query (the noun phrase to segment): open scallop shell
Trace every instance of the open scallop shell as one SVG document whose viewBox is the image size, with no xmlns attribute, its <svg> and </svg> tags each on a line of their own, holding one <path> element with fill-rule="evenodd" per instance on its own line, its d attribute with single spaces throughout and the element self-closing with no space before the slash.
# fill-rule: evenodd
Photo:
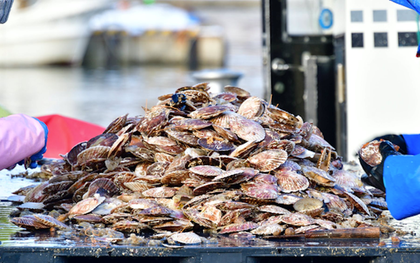
<svg viewBox="0 0 420 263">
<path fill-rule="evenodd" d="M 262 172 L 269 172 L 276 169 L 277 168 L 287 160 L 287 155 L 286 151 L 278 149 L 274 150 L 267 150 L 252 156 L 247 159 L 254 167 L 256 169 L 257 169 Z"/>
<path fill-rule="evenodd" d="M 309 186 L 309 182 L 307 178 L 304 176 L 294 171 L 287 169 L 282 169 L 284 170 L 277 171 L 275 174 L 279 188 L 279 190 L 285 193 L 289 193 L 294 192 L 306 190 Z"/>
<path fill-rule="evenodd" d="M 182 233 L 176 233 L 170 236 L 170 240 L 171 239 L 174 241 L 184 244 L 199 244 L 201 243 L 201 239 L 200 236 L 199 236 L 193 232 L 184 232 Z"/>
</svg>

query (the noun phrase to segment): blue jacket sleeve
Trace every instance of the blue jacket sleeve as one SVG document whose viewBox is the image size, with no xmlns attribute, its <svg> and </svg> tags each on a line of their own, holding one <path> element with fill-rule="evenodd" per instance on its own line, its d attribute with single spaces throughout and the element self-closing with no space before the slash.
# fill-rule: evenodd
<svg viewBox="0 0 420 263">
<path fill-rule="evenodd" d="M 383 177 L 386 190 L 386 199 L 388 206 L 388 208 L 394 218 L 399 220 L 419 214 L 420 214 L 420 155 L 393 155 L 387 157 L 384 163 Z"/>
<path fill-rule="evenodd" d="M 406 143 L 407 149 L 407 154 L 411 155 L 415 155 L 420 154 L 420 134 L 402 134 L 403 137 Z"/>
</svg>

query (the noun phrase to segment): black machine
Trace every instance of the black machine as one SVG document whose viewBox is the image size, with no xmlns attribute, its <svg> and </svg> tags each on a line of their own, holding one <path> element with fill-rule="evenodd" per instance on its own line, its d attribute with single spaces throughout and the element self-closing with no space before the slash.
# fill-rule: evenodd
<svg viewBox="0 0 420 263">
<path fill-rule="evenodd" d="M 9 15 L 13 2 L 13 0 L 0 0 L 0 23 L 3 24 L 7 21 Z"/>
<path fill-rule="evenodd" d="M 343 53 L 344 36 L 335 37 L 331 34 L 291 35 L 287 30 L 288 0 L 262 0 L 264 71 L 265 87 L 265 99 L 285 110 L 296 115 L 300 115 L 305 121 L 312 122 L 320 128 L 326 140 L 336 148 L 340 155 L 346 159 L 345 128 L 345 106 L 340 94 L 337 90 L 337 76 L 340 76 L 340 67 L 344 66 Z"/>
</svg>

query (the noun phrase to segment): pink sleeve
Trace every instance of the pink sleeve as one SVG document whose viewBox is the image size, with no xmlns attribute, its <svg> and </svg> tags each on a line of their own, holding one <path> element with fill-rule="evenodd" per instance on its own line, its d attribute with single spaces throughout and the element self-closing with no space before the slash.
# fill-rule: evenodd
<svg viewBox="0 0 420 263">
<path fill-rule="evenodd" d="M 38 121 L 29 116 L 22 114 L 18 114 L 12 115 L 0 119 L 0 170 L 7 168 L 13 165 L 27 157 L 29 157 L 41 150 L 45 144 L 44 129 Z"/>
</svg>

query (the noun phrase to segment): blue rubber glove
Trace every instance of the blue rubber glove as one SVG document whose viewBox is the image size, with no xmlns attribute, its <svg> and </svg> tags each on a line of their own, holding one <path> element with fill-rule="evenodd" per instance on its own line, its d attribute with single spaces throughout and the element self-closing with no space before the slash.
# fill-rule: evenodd
<svg viewBox="0 0 420 263">
<path fill-rule="evenodd" d="M 388 208 L 394 218 L 399 220 L 416 215 L 420 213 L 420 155 L 393 155 L 387 157 L 384 163 L 383 170 L 383 180 L 386 190 L 386 199 L 388 206 Z"/>
<path fill-rule="evenodd" d="M 33 119 L 37 120 L 40 124 L 44 130 L 44 141 L 45 139 L 44 147 L 38 152 L 30 157 L 29 162 L 30 160 L 29 168 L 31 168 L 33 169 L 37 167 L 38 166 L 37 161 L 42 159 L 43 158 L 43 154 L 46 152 L 46 148 L 48 136 L 48 128 L 45 123 L 34 117 L 33 118 Z M 25 160 L 23 160 L 18 163 L 19 164 L 21 165 L 25 164 Z"/>
</svg>

